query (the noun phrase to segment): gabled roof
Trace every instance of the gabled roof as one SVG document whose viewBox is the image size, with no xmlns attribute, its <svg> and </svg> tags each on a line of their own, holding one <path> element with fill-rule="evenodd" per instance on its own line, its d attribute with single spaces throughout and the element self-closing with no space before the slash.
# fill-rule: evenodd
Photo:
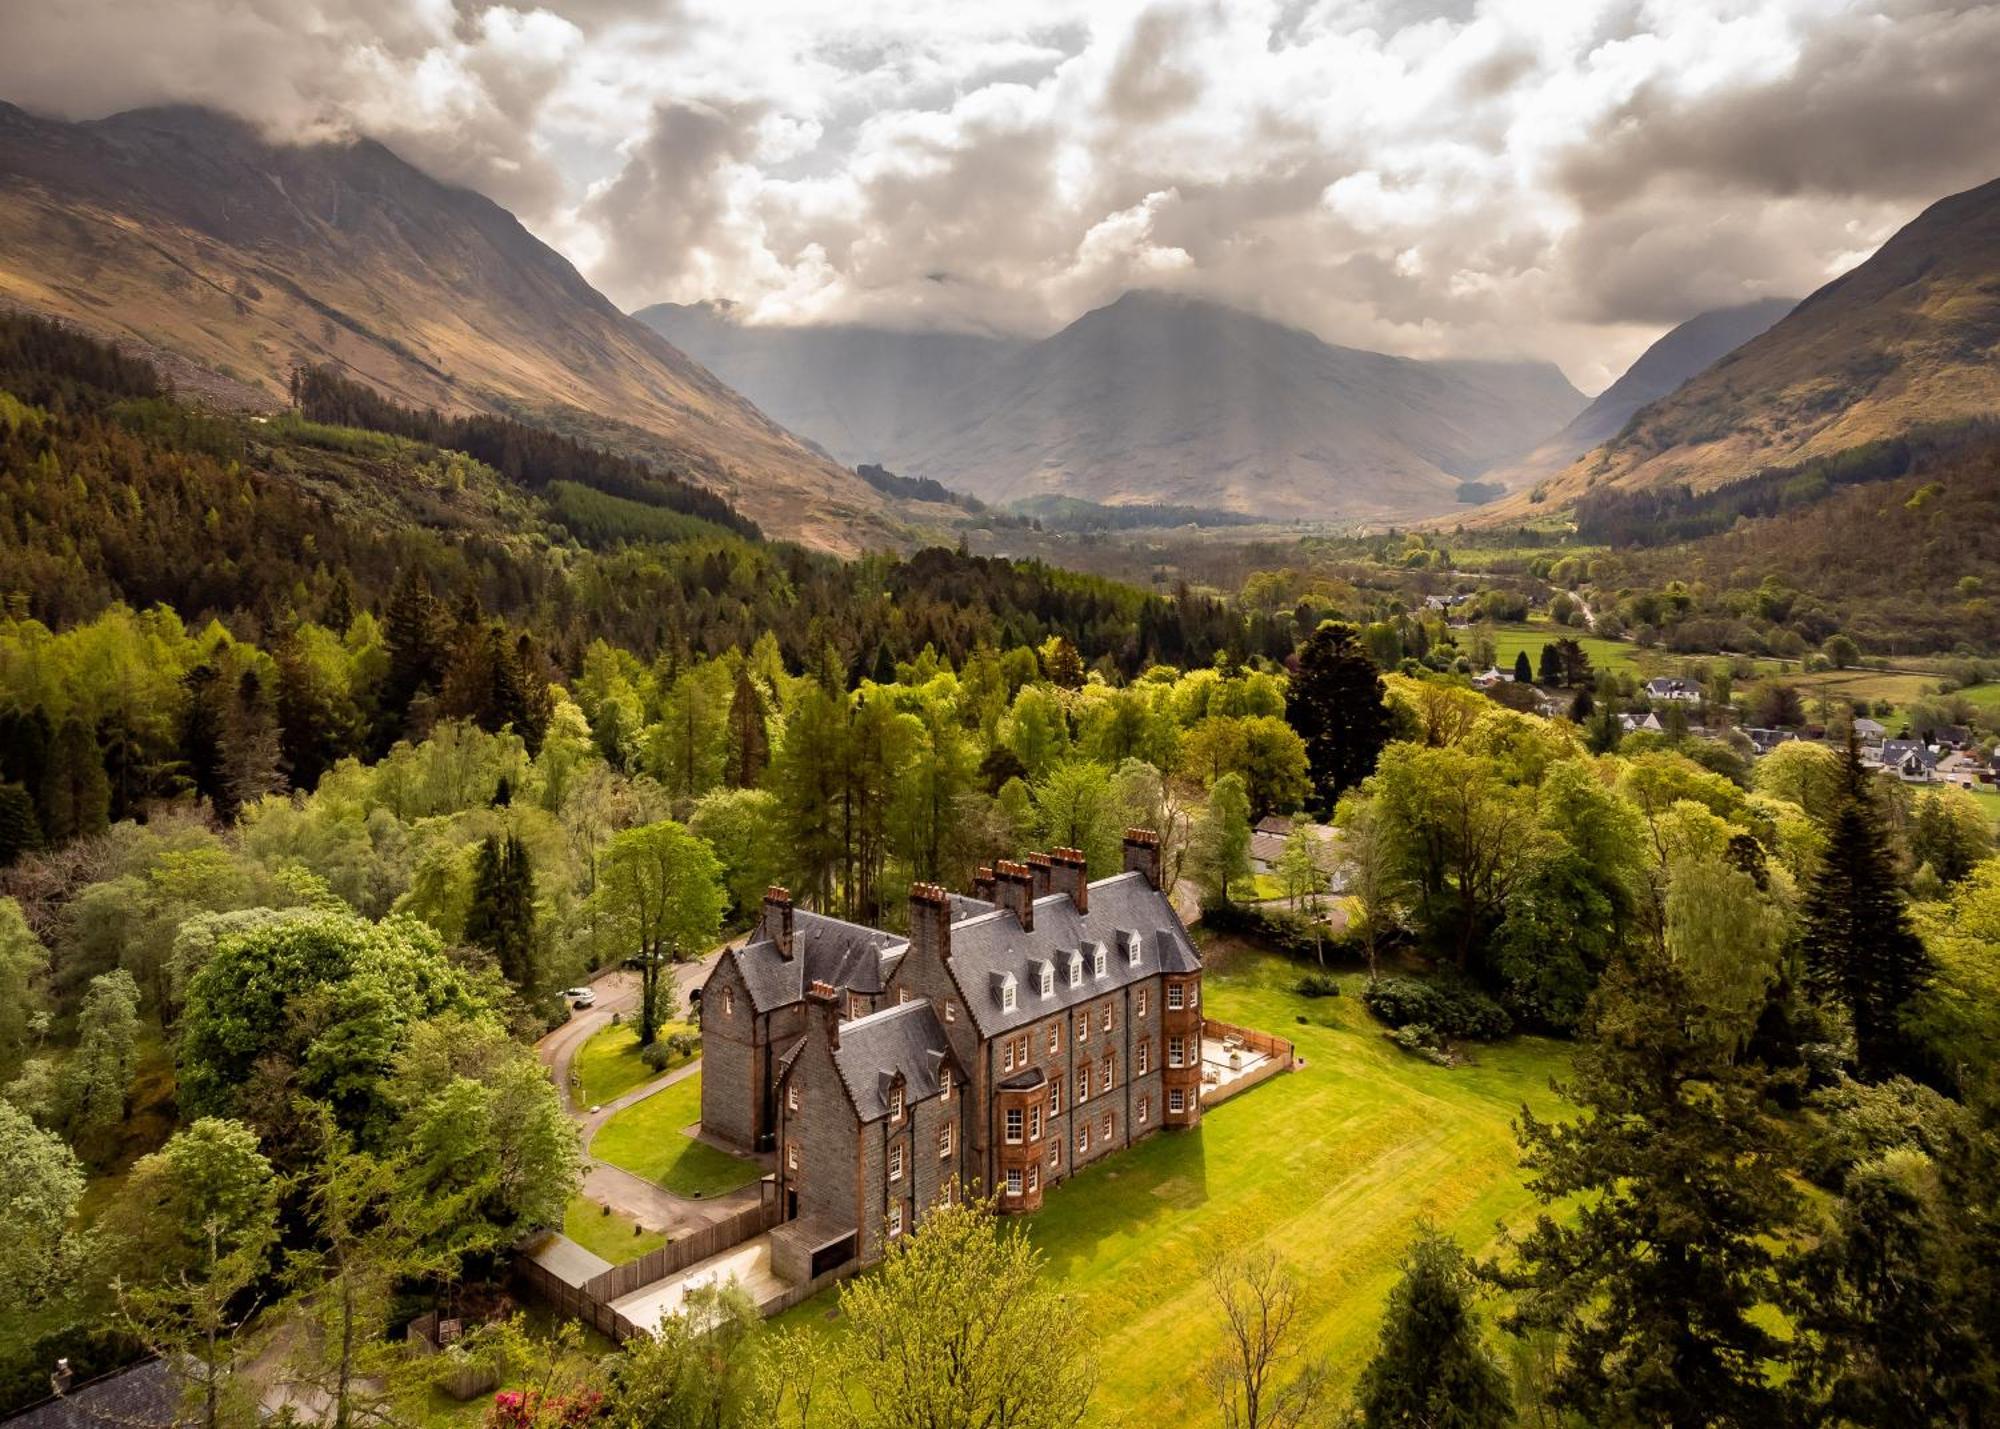
<svg viewBox="0 0 2000 1429">
<path fill-rule="evenodd" d="M 1888 740 L 1882 745 L 1881 760 L 1885 766 L 1897 766 L 1912 758 L 1928 769 L 1937 766 L 1939 756 L 1921 742 L 1912 740 Z"/>
<path fill-rule="evenodd" d="M 767 1012 L 802 1000 L 810 983 L 821 980 L 843 991 L 879 996 L 900 957 L 907 951 L 907 940 L 898 935 L 799 909 L 793 913 L 793 957 L 783 958 L 775 942 L 766 937 L 734 949 L 731 953 L 756 1011 Z"/>
<path fill-rule="evenodd" d="M 1193 972 L 1201 965 L 1191 939 L 1167 898 L 1136 871 L 1091 883 L 1088 888 L 1089 914 L 1079 914 L 1067 893 L 1051 894 L 1033 902 L 1033 930 L 1023 930 L 1011 910 L 997 910 L 952 926 L 949 968 L 981 1037 L 991 1037 L 1161 972 Z M 1068 956 L 1100 941 L 1107 946 L 1106 973 L 1097 977 L 1086 955 L 1081 985 L 1071 988 L 1067 977 Z M 995 989 L 998 978 L 1011 971 L 1019 980 L 1016 1008 L 1005 1013 Z M 1042 997 L 1033 965 L 1042 960 L 1053 961 L 1059 970 L 1052 996 Z M 1136 967 L 1129 962 L 1121 932 L 1136 935 L 1141 955 Z"/>
<path fill-rule="evenodd" d="M 939 1071 L 951 1058 L 942 1023 L 929 1000 L 919 1000 L 895 1005 L 868 1016 L 839 1024 L 839 1045 L 831 1055 L 857 1116 L 864 1122 L 877 1121 L 889 1113 L 888 1091 L 901 1079 L 907 1107 L 938 1094 L 940 1083 Z"/>
</svg>

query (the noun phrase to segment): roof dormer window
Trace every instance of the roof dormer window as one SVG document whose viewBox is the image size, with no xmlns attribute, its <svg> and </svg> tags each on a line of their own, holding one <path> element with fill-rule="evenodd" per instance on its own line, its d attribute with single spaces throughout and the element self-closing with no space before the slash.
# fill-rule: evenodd
<svg viewBox="0 0 2000 1429">
<path fill-rule="evenodd" d="M 1128 930 L 1121 930 L 1118 935 L 1126 954 L 1129 966 L 1136 967 L 1140 964 L 1142 953 L 1142 941 L 1136 932 Z"/>
<path fill-rule="evenodd" d="M 1081 985 L 1083 973 L 1083 961 L 1080 951 L 1073 951 L 1069 954 L 1068 963 L 1068 978 L 1069 986 L 1073 988 Z"/>
<path fill-rule="evenodd" d="M 1093 977 L 1104 977 L 1107 972 L 1107 951 L 1104 945 L 1100 942 L 1093 945 Z"/>
<path fill-rule="evenodd" d="M 1003 976 L 1000 986 L 1000 996 L 1002 1011 L 1013 1012 L 1017 1005 L 1017 981 L 1013 974 L 1009 973 Z"/>
<path fill-rule="evenodd" d="M 1039 967 L 1039 993 L 1043 998 L 1052 997 L 1054 990 L 1054 969 L 1052 964 L 1044 962 Z"/>
</svg>

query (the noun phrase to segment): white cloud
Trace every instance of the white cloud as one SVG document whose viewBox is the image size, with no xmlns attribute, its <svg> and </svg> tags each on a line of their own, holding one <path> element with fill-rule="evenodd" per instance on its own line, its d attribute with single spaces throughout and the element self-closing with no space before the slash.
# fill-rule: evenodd
<svg viewBox="0 0 2000 1429">
<path fill-rule="evenodd" d="M 1333 341 L 1425 355 L 1537 355 L 1560 361 L 1583 387 L 1602 385 L 1663 326 L 1708 304 L 1810 289 L 1865 253 L 1931 197 L 1992 177 L 2000 115 L 2000 7 L 1948 0 L 1486 0 L 1027 0 L 991 7 L 950 0 L 542 0 L 68 0 L 10 17 L 0 96 L 73 118 L 169 100 L 216 103 L 287 134 L 365 130 L 441 176 L 483 188 L 568 252 L 620 304 L 728 296 L 765 321 L 850 320 L 1043 331 L 1139 282 L 1199 290 L 1310 326 Z"/>
</svg>

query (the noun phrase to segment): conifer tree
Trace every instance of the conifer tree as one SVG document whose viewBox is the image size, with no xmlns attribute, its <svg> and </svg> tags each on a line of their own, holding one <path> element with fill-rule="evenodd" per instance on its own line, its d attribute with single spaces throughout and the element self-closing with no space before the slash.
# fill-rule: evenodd
<svg viewBox="0 0 2000 1429">
<path fill-rule="evenodd" d="M 393 723 L 401 719 L 420 690 L 429 689 L 434 695 L 441 687 L 449 652 L 446 635 L 450 620 L 423 570 L 413 566 L 403 574 L 384 612 L 384 638 L 390 657 L 382 694 L 384 713 Z"/>
<path fill-rule="evenodd" d="M 763 697 L 745 662 L 739 669 L 729 711 L 729 738 L 725 779 L 734 788 L 751 788 L 759 783 L 769 758 L 769 744 L 766 729 L 766 711 Z"/>
<path fill-rule="evenodd" d="M 1526 649 L 1524 648 L 1517 652 L 1514 664 L 1513 678 L 1516 683 L 1523 684 L 1533 683 L 1533 672 Z"/>
<path fill-rule="evenodd" d="M 1554 1406 L 1589 1424 L 1784 1424 L 1795 1391 L 1772 1373 L 1785 1348 L 1763 1320 L 1785 1287 L 1781 1248 L 1799 1219 L 1800 1198 L 1790 1184 L 1782 1138 L 1764 1112 L 1765 1077 L 1734 1058 L 1731 1041 L 1710 1031 L 1683 973 L 1664 952 L 1641 940 L 1615 962 L 1591 1002 L 1585 1043 L 1563 1092 L 1583 1113 L 1574 1119 L 1544 1122 L 1525 1110 L 1516 1126 L 1533 1194 L 1561 1214 L 1544 1213 L 1516 1244 L 1517 1260 L 1494 1273 L 1517 1297 L 1505 1323 L 1513 1333 L 1550 1332 L 1561 1344 L 1549 1395 Z"/>
<path fill-rule="evenodd" d="M 43 843 L 42 831 L 32 797 L 18 783 L 0 783 L 0 868 L 4 868 L 25 853 L 39 849 Z"/>
<path fill-rule="evenodd" d="M 109 823 L 110 787 L 95 736 L 83 721 L 72 715 L 56 730 L 42 778 L 42 831 L 52 844 L 103 832 Z"/>
<path fill-rule="evenodd" d="M 234 821 L 244 805 L 286 786 L 279 771 L 280 751 L 278 729 L 263 692 L 262 683 L 254 670 L 245 670 L 238 682 L 235 696 L 227 712 L 223 745 L 223 769 L 215 804 L 218 817 L 228 824 Z"/>
<path fill-rule="evenodd" d="M 508 982 L 528 996 L 538 989 L 535 929 L 535 882 L 528 851 L 517 835 L 510 833 L 504 839 L 490 833 L 482 842 L 475 864 L 473 893 L 465 924 L 465 941 L 491 952 Z"/>
<path fill-rule="evenodd" d="M 1306 745 L 1312 781 L 1321 807 L 1331 810 L 1343 791 L 1358 784 L 1372 772 L 1391 731 L 1390 714 L 1383 702 L 1385 692 L 1377 665 L 1360 646 L 1355 626 L 1327 621 L 1299 648 L 1284 715 Z"/>
<path fill-rule="evenodd" d="M 1538 665 L 1538 682 L 1544 686 L 1557 687 L 1563 683 L 1563 671 L 1561 655 L 1552 641 L 1541 646 Z"/>
<path fill-rule="evenodd" d="M 1920 1053 L 1903 1025 L 1904 1014 L 1931 977 L 1929 954 L 1910 926 L 1895 876 L 1887 835 L 1873 801 L 1855 741 L 1850 734 L 1841 797 L 1827 825 L 1827 844 L 1803 905 L 1801 937 L 1809 988 L 1822 1004 L 1843 1010 L 1852 1023 L 1859 1074 L 1868 1081 L 1919 1068 Z"/>
<path fill-rule="evenodd" d="M 1401 1278 L 1390 1293 L 1376 1354 L 1363 1371 L 1356 1393 L 1364 1429 L 1481 1429 L 1508 1424 L 1514 1419 L 1508 1377 L 1488 1346 L 1471 1308 L 1477 1281 L 1458 1244 L 1429 1225 L 1421 1225 L 1403 1260 Z"/>
</svg>

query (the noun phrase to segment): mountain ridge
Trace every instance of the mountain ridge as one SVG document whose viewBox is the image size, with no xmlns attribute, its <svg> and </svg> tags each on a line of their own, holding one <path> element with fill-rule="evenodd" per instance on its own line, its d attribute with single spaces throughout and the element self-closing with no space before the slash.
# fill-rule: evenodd
<svg viewBox="0 0 2000 1429">
<path fill-rule="evenodd" d="M 1724 308 L 1708 310 L 1680 323 L 1656 340 L 1608 387 L 1563 428 L 1523 458 L 1487 474 L 1489 479 L 1513 489 L 1552 476 L 1581 456 L 1616 437 L 1643 406 L 1664 397 L 1748 340 L 1763 333 L 1797 306 L 1797 298 L 1770 298 Z"/>
<path fill-rule="evenodd" d="M 723 308 L 650 307 L 637 314 L 722 373 L 792 427 L 838 454 L 929 477 L 995 505 L 1050 494 L 1107 504 L 1176 504 L 1290 518 L 1404 518 L 1453 509 L 1459 483 L 1528 448 L 1586 402 L 1551 364 L 1472 361 L 1425 362 L 1328 344 L 1307 332 L 1210 300 L 1140 288 L 1034 342 L 860 328 L 759 328 L 734 322 Z M 813 412 L 864 414 L 871 410 L 854 373 L 814 362 L 813 348 L 850 343 L 912 347 L 933 338 L 949 345 L 951 364 L 898 357 L 900 407 L 881 421 L 860 420 L 832 440 L 814 429 Z"/>
<path fill-rule="evenodd" d="M 112 338 L 131 339 L 215 373 L 242 401 L 280 402 L 292 367 L 327 363 L 403 402 L 450 412 L 495 411 L 534 421 L 675 470 L 723 495 L 768 531 L 846 554 L 899 539 L 900 521 L 884 496 L 797 439 L 652 330 L 629 319 L 505 209 L 473 191 L 435 181 L 372 139 L 274 145 L 242 121 L 184 106 L 130 112 L 72 125 L 0 104 L 0 298 Z"/>
<path fill-rule="evenodd" d="M 1930 424 L 2000 413 L 2000 179 L 1934 202 L 1855 268 L 1823 285 L 1772 326 L 1636 413 L 1615 437 L 1570 464 L 1536 493 L 1519 493 L 1481 512 L 1482 522 L 1516 520 L 1557 510 L 1594 488 L 1639 489 L 1680 483 L 1702 492 L 1770 469 L 1849 450 Z"/>
</svg>

